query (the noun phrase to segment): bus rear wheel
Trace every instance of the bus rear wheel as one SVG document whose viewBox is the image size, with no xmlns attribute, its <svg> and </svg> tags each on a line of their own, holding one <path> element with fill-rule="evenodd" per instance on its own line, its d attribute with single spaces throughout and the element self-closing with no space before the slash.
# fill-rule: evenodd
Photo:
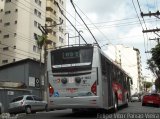
<svg viewBox="0 0 160 119">
<path fill-rule="evenodd" d="M 114 103 L 113 111 L 115 114 L 118 110 L 118 101 L 117 96 L 115 96 Z"/>
</svg>

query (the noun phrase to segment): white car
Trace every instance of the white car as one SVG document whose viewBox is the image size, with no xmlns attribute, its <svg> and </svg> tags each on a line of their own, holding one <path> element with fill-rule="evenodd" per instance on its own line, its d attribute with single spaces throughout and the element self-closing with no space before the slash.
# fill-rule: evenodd
<svg viewBox="0 0 160 119">
<path fill-rule="evenodd" d="M 132 95 L 131 98 L 131 102 L 137 102 L 141 101 L 140 97 L 137 95 Z"/>
<path fill-rule="evenodd" d="M 9 107 L 9 113 L 15 113 L 13 114 L 24 112 L 28 114 L 33 113 L 37 111 L 47 111 L 48 109 L 48 105 L 46 101 L 44 101 L 40 98 L 34 95 L 22 95 L 24 96 L 20 96 L 15 98 L 10 102 Z"/>
</svg>

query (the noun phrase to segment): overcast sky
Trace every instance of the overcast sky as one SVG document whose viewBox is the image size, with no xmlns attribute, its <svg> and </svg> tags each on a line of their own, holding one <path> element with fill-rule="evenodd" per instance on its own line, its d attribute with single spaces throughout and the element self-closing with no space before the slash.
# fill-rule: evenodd
<svg viewBox="0 0 160 119">
<path fill-rule="evenodd" d="M 151 17 L 144 17 L 144 21 L 140 15 L 140 10 L 144 13 L 148 13 L 149 11 L 154 12 L 156 12 L 160 6 L 160 0 L 139 0 L 139 4 L 140 6 L 139 8 L 137 0 L 124 0 L 73 0 L 78 11 L 84 20 L 91 30 L 101 47 L 105 44 L 111 44 L 115 45 L 118 44 L 122 44 L 126 46 L 133 47 L 139 49 L 141 54 L 142 60 L 143 74 L 147 76 L 149 72 L 145 69 L 147 66 L 146 64 L 147 58 L 150 58 L 150 54 L 146 54 L 145 51 L 148 51 L 157 44 L 156 41 L 149 41 L 148 38 L 154 38 L 158 36 L 153 33 L 142 34 L 142 29 L 151 29 L 160 28 L 160 26 L 159 19 L 153 16 Z M 82 30 L 83 32 L 82 34 L 86 41 L 92 43 L 95 41 L 86 29 L 84 25 L 75 13 L 73 8 L 70 2 L 70 0 L 66 0 L 67 2 L 67 16 L 72 22 L 76 27 L 78 30 Z M 71 28 L 68 24 L 67 30 L 70 34 L 70 36 L 72 36 L 76 35 L 76 33 L 73 28 Z M 136 10 L 141 21 L 141 24 L 137 16 L 136 12 Z M 73 40 L 76 44 L 79 41 L 73 39 Z M 103 47 L 103 50 L 105 50 L 105 47 Z M 135 4 L 135 9 L 134 7 Z"/>
</svg>

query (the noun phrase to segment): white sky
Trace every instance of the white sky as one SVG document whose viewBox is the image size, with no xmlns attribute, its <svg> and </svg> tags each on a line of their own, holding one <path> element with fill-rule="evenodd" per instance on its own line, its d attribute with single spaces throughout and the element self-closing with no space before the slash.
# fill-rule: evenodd
<svg viewBox="0 0 160 119">
<path fill-rule="evenodd" d="M 101 47 L 105 44 L 124 44 L 125 46 L 134 47 L 140 50 L 141 55 L 142 67 L 143 75 L 147 75 L 149 74 L 151 75 L 149 71 L 145 69 L 147 66 L 146 64 L 147 58 L 150 58 L 150 54 L 144 52 L 148 51 L 157 44 L 156 41 L 150 41 L 146 38 L 154 38 L 158 36 L 153 33 L 142 34 L 142 27 L 143 25 L 143 29 L 151 29 L 160 28 L 160 20 L 153 16 L 151 17 L 144 17 L 144 22 L 140 14 L 140 10 L 138 6 L 137 0 L 133 0 L 140 19 L 142 24 L 142 26 L 141 26 L 136 13 L 135 9 L 133 5 L 132 0 L 73 0 L 78 11 L 83 19 L 91 30 Z M 93 43 L 94 41 L 92 37 L 86 29 L 84 25 L 75 13 L 73 8 L 70 2 L 70 0 L 66 0 L 67 2 L 67 16 L 72 22 L 76 27 L 78 30 L 82 30 L 83 31 L 82 35 L 88 43 Z M 156 12 L 160 6 L 160 0 L 139 0 L 140 7 L 143 13 L 148 13 L 149 11 L 154 12 Z M 70 34 L 70 36 L 74 36 L 77 35 L 73 28 L 68 25 L 67 30 Z M 78 43 L 78 38 L 77 40 L 73 39 L 74 43 Z M 107 46 L 103 47 L 104 51 Z M 145 20 L 145 25 L 144 23 Z"/>
</svg>

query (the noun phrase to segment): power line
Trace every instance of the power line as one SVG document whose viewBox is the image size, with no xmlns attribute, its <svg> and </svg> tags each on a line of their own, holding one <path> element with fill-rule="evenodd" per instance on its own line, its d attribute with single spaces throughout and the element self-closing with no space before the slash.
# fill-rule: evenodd
<svg viewBox="0 0 160 119">
<path fill-rule="evenodd" d="M 109 41 L 110 44 L 110 40 L 105 36 L 107 35 L 103 35 L 105 34 L 101 31 L 100 30 L 97 26 L 93 23 L 92 22 L 86 14 L 74 3 L 80 11 L 84 14 L 87 19 L 88 17 L 88 20 L 92 23 L 90 24 L 94 25 L 97 30 Z"/>
<path fill-rule="evenodd" d="M 141 14 L 142 13 L 141 7 L 140 6 L 139 0 L 137 0 L 138 5 Z M 143 22 L 144 22 L 145 27 L 147 29 L 147 27 L 144 18 L 143 18 Z M 137 16 L 139 17 L 137 12 Z M 136 7 L 135 10 L 136 10 Z M 133 3 L 133 4 L 135 4 Z M 133 1 L 133 0 L 132 0 Z M 139 18 L 140 19 L 140 18 Z"/>
<path fill-rule="evenodd" d="M 142 28 L 143 31 L 144 29 L 142 23 L 139 17 L 138 13 L 136 9 L 136 7 L 133 1 L 133 0 L 132 1 L 132 3 L 136 13 L 138 19 Z M 144 43 L 144 48 L 146 52 L 145 40 L 146 40 L 144 36 L 144 33 L 143 35 Z M 147 60 L 148 58 L 147 57 L 147 53 L 146 56 Z M 140 10 L 141 10 L 141 9 L 140 8 Z"/>
<path fill-rule="evenodd" d="M 61 13 L 67 20 L 73 27 L 77 32 L 79 32 L 69 19 L 65 16 L 60 7 L 58 3 L 56 2 L 57 5 Z M 88 44 L 81 34 L 79 34 L 85 43 Z"/>
<path fill-rule="evenodd" d="M 75 11 L 78 15 L 79 17 L 85 25 L 88 30 L 92 36 L 98 46 L 100 47 L 98 42 L 97 41 L 95 37 L 91 31 L 88 27 L 85 22 L 80 15 L 76 9 L 74 5 L 72 0 L 70 0 L 70 1 L 72 5 L 75 10 Z"/>
</svg>

